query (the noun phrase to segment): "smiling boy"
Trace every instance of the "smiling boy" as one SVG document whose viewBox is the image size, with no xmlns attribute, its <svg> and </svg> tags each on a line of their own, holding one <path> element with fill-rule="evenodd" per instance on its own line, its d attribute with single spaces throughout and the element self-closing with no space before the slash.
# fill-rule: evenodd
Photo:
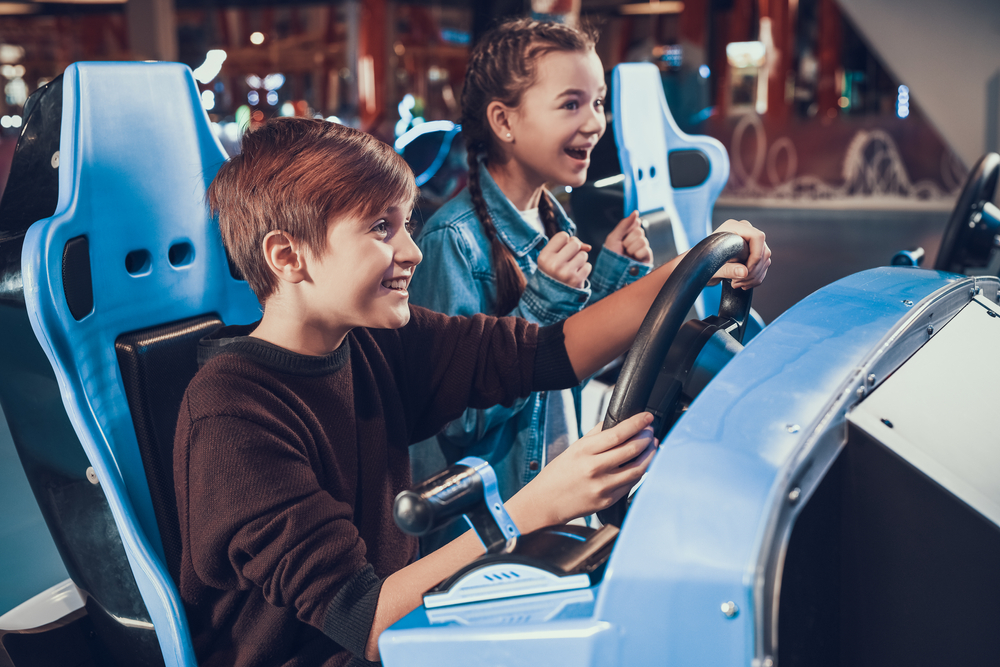
<svg viewBox="0 0 1000 667">
<path fill-rule="evenodd" d="M 651 282 L 597 315 L 543 328 L 515 318 L 452 318 L 409 305 L 406 287 L 421 256 L 406 227 L 416 191 L 410 171 L 390 147 L 359 131 L 318 120 L 286 118 L 273 121 L 244 136 L 242 153 L 222 166 L 208 193 L 229 253 L 265 308 L 257 325 L 226 327 L 202 343 L 204 365 L 185 393 L 176 430 L 174 470 L 182 539 L 180 587 L 201 665 L 359 665 L 378 658 L 377 639 L 383 630 L 421 603 L 421 594 L 483 551 L 474 534 L 463 536 L 432 555 L 413 563 L 416 542 L 392 525 L 394 495 L 410 485 L 408 445 L 433 434 L 468 407 L 508 403 L 535 390 L 569 387 L 627 347 L 659 285 Z M 618 500 L 644 472 L 656 447 L 643 413 L 606 432 L 592 433 L 577 443 L 506 504 L 510 515 L 524 532 L 591 513 Z M 747 225 L 752 242 L 750 266 L 732 265 L 751 285 L 766 273 L 763 236 Z"/>
</svg>

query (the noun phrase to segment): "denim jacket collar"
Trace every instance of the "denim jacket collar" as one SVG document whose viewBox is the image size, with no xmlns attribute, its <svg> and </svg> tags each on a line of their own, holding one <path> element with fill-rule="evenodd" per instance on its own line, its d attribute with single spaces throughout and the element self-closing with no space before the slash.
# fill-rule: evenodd
<svg viewBox="0 0 1000 667">
<path fill-rule="evenodd" d="M 506 246 L 518 257 L 522 257 L 531 251 L 536 245 L 543 244 L 546 240 L 545 235 L 538 232 L 525 222 L 520 213 L 495 182 L 486 167 L 485 163 L 481 158 L 479 171 L 480 185 L 486 205 L 498 234 Z M 575 236 L 575 226 L 568 218 L 559 203 L 550 194 L 550 200 L 554 204 L 559 228 Z"/>
</svg>

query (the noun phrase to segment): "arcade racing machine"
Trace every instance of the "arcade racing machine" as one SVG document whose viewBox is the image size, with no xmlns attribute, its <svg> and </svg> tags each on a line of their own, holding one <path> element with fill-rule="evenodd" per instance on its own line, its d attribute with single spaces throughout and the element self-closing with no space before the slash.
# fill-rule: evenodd
<svg viewBox="0 0 1000 667">
<path fill-rule="evenodd" d="M 1000 157 L 986 157 L 975 172 L 945 236 L 954 240 L 945 271 L 893 266 L 862 272 L 825 287 L 790 309 L 742 347 L 751 295 L 725 290 L 717 315 L 684 323 L 689 309 L 718 265 L 742 251 L 741 240 L 716 234 L 697 244 L 662 290 L 629 354 L 610 404 L 606 424 L 650 408 L 664 440 L 644 482 L 601 529 L 557 526 L 522 536 L 498 503 L 488 467 L 468 459 L 399 498 L 396 517 L 402 528 L 417 534 L 465 514 L 488 548 L 486 555 L 426 593 L 425 603 L 381 635 L 380 648 L 385 665 L 783 665 L 990 664 L 999 653 L 1000 458 L 991 391 L 1000 363 L 993 352 L 1000 339 L 999 279 L 952 272 L 991 258 L 1000 220 L 991 204 Z M 43 93 L 27 117 L 0 215 L 2 349 L 0 395 L 28 478 L 83 606 L 42 629 L 0 633 L 0 664 L 194 665 L 189 637 L 171 573 L 175 556 L 165 471 L 177 402 L 193 364 L 193 342 L 221 322 L 250 321 L 258 306 L 244 283 L 233 276 L 202 200 L 205 185 L 225 156 L 212 137 L 189 70 L 175 64 L 75 64 Z M 123 132 L 141 121 L 143 132 Z"/>
<path fill-rule="evenodd" d="M 488 481 L 481 462 L 469 458 L 397 499 L 397 524 L 418 535 L 465 512 L 488 553 L 424 595 L 424 604 L 381 635 L 380 648 L 385 665 L 620 665 L 631 664 L 784 666 L 988 664 L 1000 653 L 1000 569 L 1000 436 L 992 418 L 1000 336 L 1000 281 L 994 276 L 892 267 L 873 269 L 843 279 L 811 295 L 778 318 L 743 349 L 739 341 L 750 299 L 725 289 L 719 316 L 680 324 L 708 276 L 740 248 L 715 234 L 696 246 L 667 282 L 641 328 L 614 391 L 606 426 L 643 409 L 652 410 L 664 441 L 624 518 L 595 531 L 557 527 L 522 536 L 501 517 L 483 520 L 498 505 L 487 482 L 469 483 L 477 475 Z M 937 266 L 975 274 L 990 273 L 1000 247 L 1000 211 L 989 201 L 996 189 L 1000 157 L 990 153 L 975 166 L 947 228 Z"/>
</svg>

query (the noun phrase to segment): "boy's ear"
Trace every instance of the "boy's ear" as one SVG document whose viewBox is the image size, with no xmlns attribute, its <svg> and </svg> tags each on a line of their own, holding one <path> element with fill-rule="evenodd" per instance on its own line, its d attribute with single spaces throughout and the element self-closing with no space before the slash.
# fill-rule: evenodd
<svg viewBox="0 0 1000 667">
<path fill-rule="evenodd" d="M 487 105 L 486 115 L 491 129 L 495 137 L 502 145 L 513 143 L 514 137 L 512 124 L 514 120 L 514 113 L 512 109 L 498 100 L 494 100 Z"/>
<path fill-rule="evenodd" d="M 265 260 L 269 268 L 278 278 L 287 282 L 298 283 L 307 278 L 308 274 L 302 245 L 290 234 L 279 229 L 268 233 L 261 242 Z"/>
</svg>

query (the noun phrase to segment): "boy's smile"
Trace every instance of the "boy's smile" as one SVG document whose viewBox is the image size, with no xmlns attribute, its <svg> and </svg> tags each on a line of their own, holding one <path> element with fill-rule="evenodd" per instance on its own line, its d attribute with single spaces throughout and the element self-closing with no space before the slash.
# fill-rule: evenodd
<svg viewBox="0 0 1000 667">
<path fill-rule="evenodd" d="M 409 321 L 408 287 L 414 268 L 423 258 L 409 233 L 410 202 L 401 202 L 381 214 L 367 217 L 352 217 L 333 221 L 328 228 L 326 255 L 312 259 L 311 278 L 320 301 L 329 307 L 328 315 L 341 320 L 341 326 L 379 328 L 399 328 Z"/>
<path fill-rule="evenodd" d="M 404 275 L 384 281 L 382 282 L 382 286 L 389 290 L 399 292 L 404 296 L 408 295 L 407 288 L 413 272 L 409 272 Z"/>
<path fill-rule="evenodd" d="M 341 217 L 328 223 L 325 248 L 320 255 L 294 242 L 279 241 L 280 250 L 275 253 L 282 265 L 275 267 L 283 280 L 277 293 L 268 300 L 263 318 L 254 335 L 301 354 L 324 355 L 336 349 L 350 330 L 359 327 L 393 329 L 402 327 L 409 321 L 408 288 L 415 267 L 423 258 L 408 230 L 412 201 L 407 200 L 390 207 L 379 215 Z"/>
</svg>

